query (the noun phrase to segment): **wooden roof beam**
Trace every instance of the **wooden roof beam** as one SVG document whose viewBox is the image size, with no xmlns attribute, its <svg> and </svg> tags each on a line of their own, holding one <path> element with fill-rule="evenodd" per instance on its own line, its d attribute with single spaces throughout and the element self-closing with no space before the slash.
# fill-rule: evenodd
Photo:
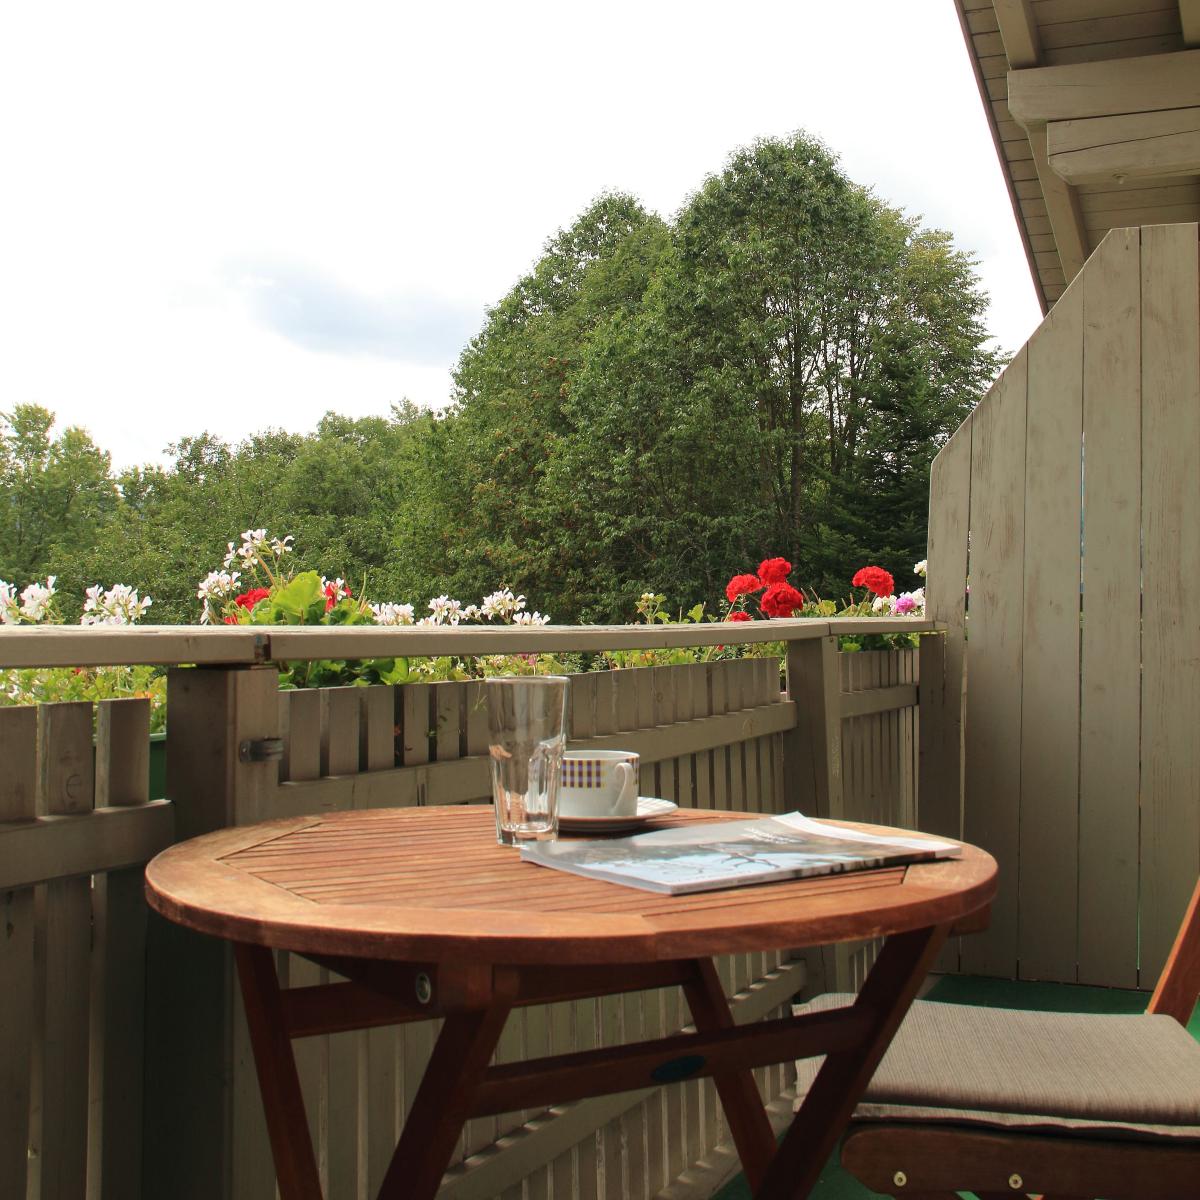
<svg viewBox="0 0 1200 1200">
<path fill-rule="evenodd" d="M 1076 189 L 1054 172 L 1048 161 L 1046 125 L 1042 124 L 1028 128 L 1028 136 L 1050 224 L 1066 281 L 1070 282 L 1081 269 L 1088 256 L 1085 224 Z"/>
<path fill-rule="evenodd" d="M 1008 73 L 1008 106 L 1013 118 L 1025 127 L 1041 123 L 1200 106 L 1200 48 L 1171 53 L 1051 67 L 1013 70 Z"/>
<path fill-rule="evenodd" d="M 1031 9 L 1030 0 L 992 0 L 998 27 L 1010 68 L 1019 69 L 1034 67 L 1041 61 L 1041 44 L 1037 23 Z M 1181 0 L 1182 4 L 1192 0 Z"/>
<path fill-rule="evenodd" d="M 1118 182 L 1141 178 L 1200 174 L 1200 106 L 1192 108 L 1052 122 L 1047 125 L 1047 151 L 1050 166 L 1059 177 L 1073 185 Z"/>
<path fill-rule="evenodd" d="M 1200 0 L 1179 0 L 1179 4 L 1183 39 L 1185 45 L 1191 47 L 1200 47 Z"/>
</svg>

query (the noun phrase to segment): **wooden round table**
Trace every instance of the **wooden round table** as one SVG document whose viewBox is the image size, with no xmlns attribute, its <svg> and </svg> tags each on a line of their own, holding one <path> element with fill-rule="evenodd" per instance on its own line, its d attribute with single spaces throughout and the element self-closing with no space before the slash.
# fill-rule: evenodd
<svg viewBox="0 0 1200 1200">
<path fill-rule="evenodd" d="M 967 845 L 960 859 L 679 896 L 660 895 L 525 864 L 513 850 L 496 844 L 490 806 L 350 811 L 228 829 L 172 846 L 146 867 L 149 904 L 171 921 L 233 942 L 282 1200 L 320 1200 L 320 1185 L 290 1041 L 296 1037 L 441 1017 L 445 1022 L 379 1194 L 380 1200 L 433 1198 L 466 1119 L 712 1075 L 749 1181 L 758 1197 L 806 1197 L 949 931 L 981 928 L 996 887 L 996 864 L 988 854 Z M 719 954 L 812 946 L 881 936 L 887 939 L 855 1004 L 841 1009 L 736 1027 L 711 959 Z M 488 1066 L 504 1024 L 513 1007 L 676 985 L 683 987 L 697 1033 L 501 1066 Z M 815 1054 L 827 1059 L 778 1151 L 751 1069 Z M 296 951 L 349 981 L 289 991 L 278 986 L 272 949 Z M 745 818 L 748 814 L 680 810 L 671 823 Z"/>
</svg>

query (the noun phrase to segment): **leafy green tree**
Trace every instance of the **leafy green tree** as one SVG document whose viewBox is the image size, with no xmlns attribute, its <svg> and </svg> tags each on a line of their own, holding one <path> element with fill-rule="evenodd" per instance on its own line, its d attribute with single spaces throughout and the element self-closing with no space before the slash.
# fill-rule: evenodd
<svg viewBox="0 0 1200 1200">
<path fill-rule="evenodd" d="M 541 259 L 489 313 L 482 332 L 464 349 L 455 373 L 455 399 L 448 416 L 424 429 L 421 504 L 405 511 L 400 539 L 410 578 L 424 578 L 432 589 L 473 596 L 506 583 L 557 609 L 554 615 L 565 619 L 579 611 L 573 602 L 561 603 L 563 579 L 552 536 L 564 518 L 561 495 L 542 484 L 559 442 L 570 434 L 565 407 L 594 333 L 618 314 L 636 310 L 670 239 L 666 225 L 630 197 L 612 193 L 601 197 L 573 223 L 550 240 Z"/>
<path fill-rule="evenodd" d="M 516 529 L 524 521 L 547 568 L 518 578 L 545 578 L 559 616 L 599 620 L 626 620 L 642 590 L 665 591 L 678 609 L 703 596 L 715 602 L 731 572 L 778 553 L 797 563 L 799 578 L 823 595 L 845 595 L 855 566 L 877 561 L 907 584 L 913 561 L 924 556 L 929 462 L 999 368 L 979 318 L 985 302 L 970 257 L 954 250 L 948 234 L 927 230 L 847 179 L 825 147 L 801 136 L 759 143 L 734 154 L 724 172 L 707 180 L 677 218 L 668 243 L 660 245 L 640 301 L 602 310 L 577 345 L 536 468 L 529 464 L 503 484 Z M 459 415 L 495 432 L 498 422 L 485 383 L 464 399 Z M 473 354 L 497 369 L 509 363 L 483 341 Z M 498 478 L 483 465 L 476 497 Z"/>
<path fill-rule="evenodd" d="M 43 407 L 22 403 L 0 417 L 0 577 L 20 585 L 51 572 L 71 576 L 70 565 L 94 537 L 96 529 L 116 510 L 119 495 L 110 474 L 110 456 L 98 448 L 84 430 L 71 426 L 53 435 L 54 416 Z"/>
</svg>

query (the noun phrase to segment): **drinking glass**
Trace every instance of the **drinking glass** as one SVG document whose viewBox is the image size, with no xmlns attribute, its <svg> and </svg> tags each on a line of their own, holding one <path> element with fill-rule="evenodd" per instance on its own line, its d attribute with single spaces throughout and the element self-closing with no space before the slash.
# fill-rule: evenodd
<svg viewBox="0 0 1200 1200">
<path fill-rule="evenodd" d="M 568 679 L 560 676 L 531 677 L 498 677 L 485 680 L 489 722 L 489 747 L 497 839 L 503 845 L 514 845 L 526 840 L 553 839 L 557 830 L 557 799 L 565 737 L 565 722 Z"/>
</svg>

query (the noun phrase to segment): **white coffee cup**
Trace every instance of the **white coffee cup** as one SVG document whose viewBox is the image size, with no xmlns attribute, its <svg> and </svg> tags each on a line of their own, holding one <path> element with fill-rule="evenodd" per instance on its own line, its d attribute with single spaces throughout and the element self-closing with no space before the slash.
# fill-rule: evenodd
<svg viewBox="0 0 1200 1200">
<path fill-rule="evenodd" d="M 639 772 L 639 757 L 637 753 L 617 750 L 566 751 L 563 757 L 557 807 L 560 817 L 633 817 L 637 811 Z"/>
</svg>

